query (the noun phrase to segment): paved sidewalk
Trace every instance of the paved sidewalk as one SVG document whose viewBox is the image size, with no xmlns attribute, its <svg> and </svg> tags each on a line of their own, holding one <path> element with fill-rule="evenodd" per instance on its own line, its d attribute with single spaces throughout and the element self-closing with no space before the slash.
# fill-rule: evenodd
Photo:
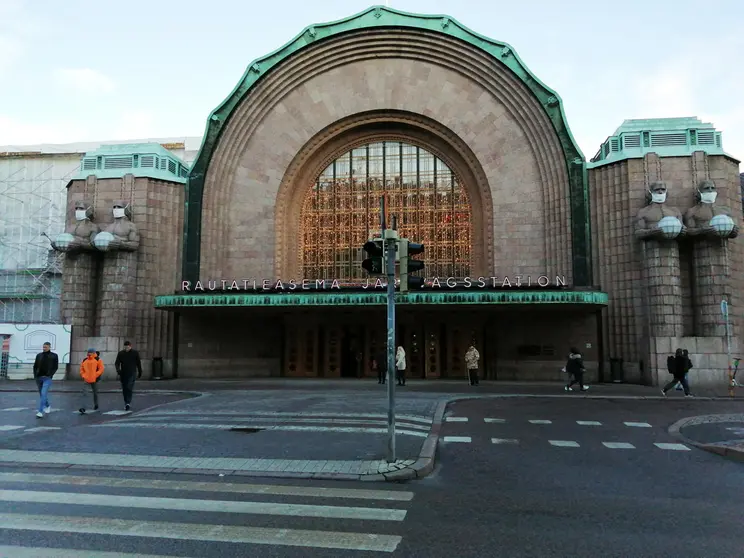
<svg viewBox="0 0 744 558">
<path fill-rule="evenodd" d="M 725 414 L 705 415 L 685 418 L 672 425 L 669 429 L 669 433 L 683 440 L 692 445 L 710 452 L 744 462 L 744 413 L 736 413 L 732 414 Z"/>
<path fill-rule="evenodd" d="M 429 380 L 409 379 L 405 388 L 396 388 L 396 394 L 451 394 L 481 396 L 498 395 L 541 397 L 546 396 L 605 398 L 643 398 L 658 399 L 662 397 L 658 387 L 619 383 L 604 383 L 591 385 L 588 392 L 563 392 L 563 382 L 518 382 L 484 381 L 477 387 L 470 387 L 466 380 Z M 323 392 L 335 393 L 339 391 L 386 393 L 386 386 L 380 386 L 375 379 L 327 379 L 253 378 L 230 380 L 190 379 L 138 380 L 136 389 L 143 392 L 152 391 L 203 393 L 213 393 L 223 391 L 266 391 L 281 390 Z M 33 380 L 0 380 L 0 391 L 38 391 Z M 725 385 L 715 389 L 695 389 L 694 382 L 692 388 L 696 398 L 732 400 Z M 79 391 L 78 380 L 55 380 L 53 388 L 56 392 Z M 100 389 L 116 391 L 120 389 L 117 381 L 101 381 Z M 733 399 L 744 401 L 744 388 L 738 388 Z M 667 395 L 671 400 L 682 392 L 672 391 Z"/>
</svg>

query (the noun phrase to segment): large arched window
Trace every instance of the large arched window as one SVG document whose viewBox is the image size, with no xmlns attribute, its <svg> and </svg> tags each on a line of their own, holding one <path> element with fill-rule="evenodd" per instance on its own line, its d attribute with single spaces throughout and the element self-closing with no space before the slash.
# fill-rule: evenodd
<svg viewBox="0 0 744 558">
<path fill-rule="evenodd" d="M 302 261 L 302 277 L 310 279 L 338 279 L 345 282 L 362 282 L 368 274 L 360 268 L 364 255 L 361 247 L 380 227 L 380 197 L 385 195 L 388 216 L 397 215 L 399 235 L 425 245 L 423 257 L 425 268 L 421 274 L 427 277 L 467 277 L 470 273 L 471 251 L 471 208 L 464 189 L 452 171 L 440 160 L 422 148 L 397 141 L 372 143 L 352 150 L 339 157 L 323 171 L 305 197 L 301 215 Z"/>
</svg>

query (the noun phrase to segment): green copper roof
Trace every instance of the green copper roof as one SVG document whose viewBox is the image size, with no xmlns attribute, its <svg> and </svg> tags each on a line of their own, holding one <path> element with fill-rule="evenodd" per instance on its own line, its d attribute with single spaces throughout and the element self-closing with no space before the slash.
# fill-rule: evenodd
<svg viewBox="0 0 744 558">
<path fill-rule="evenodd" d="M 86 153 L 82 160 L 80 170 L 72 179 L 86 179 L 89 175 L 94 175 L 99 178 L 118 178 L 130 173 L 137 177 L 146 177 L 174 182 L 186 183 L 189 170 L 188 165 L 158 143 L 144 143 L 142 144 L 127 144 L 103 145 L 94 151 Z"/>
<path fill-rule="evenodd" d="M 323 293 L 271 294 L 200 294 L 164 295 L 155 297 L 155 307 L 161 309 L 209 307 L 316 307 L 339 306 L 384 306 L 386 302 L 386 292 L 321 292 Z M 476 291 L 454 292 L 411 292 L 407 294 L 396 294 L 396 303 L 402 305 L 574 305 L 606 306 L 609 302 L 607 293 L 596 291 Z"/>
<path fill-rule="evenodd" d="M 626 120 L 602 145 L 587 167 L 592 168 L 631 158 L 642 158 L 646 153 L 655 152 L 661 157 L 688 156 L 697 150 L 716 155 L 725 155 L 722 146 L 721 132 L 717 131 L 711 123 L 704 123 L 695 117 L 678 118 Z"/>
<path fill-rule="evenodd" d="M 194 282 L 199 278 L 201 247 L 201 216 L 205 177 L 214 151 L 234 111 L 247 96 L 256 83 L 291 56 L 308 46 L 344 33 L 365 29 L 397 27 L 426 31 L 462 40 L 490 56 L 494 63 L 507 67 L 538 100 L 550 120 L 562 147 L 570 184 L 574 279 L 576 285 L 589 286 L 592 280 L 588 193 L 586 185 L 586 172 L 585 159 L 568 126 L 561 99 L 558 94 L 539 80 L 523 62 L 511 46 L 476 33 L 449 16 L 413 14 L 382 6 L 373 6 L 357 14 L 337 21 L 310 25 L 288 43 L 273 52 L 250 63 L 246 71 L 232 92 L 209 116 L 205 135 L 197 157 L 192 166 L 187 186 L 183 252 L 183 277 Z M 556 52 L 560 57 L 560 48 Z"/>
</svg>

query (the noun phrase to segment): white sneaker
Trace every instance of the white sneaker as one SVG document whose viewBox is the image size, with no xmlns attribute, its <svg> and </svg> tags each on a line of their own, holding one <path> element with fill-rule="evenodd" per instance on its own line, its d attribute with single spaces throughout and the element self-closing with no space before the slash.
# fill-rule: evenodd
<svg viewBox="0 0 744 558">
<path fill-rule="evenodd" d="M 585 386 L 581 388 L 581 391 L 587 391 L 589 390 L 589 386 Z"/>
<path fill-rule="evenodd" d="M 51 412 L 51 408 L 50 406 L 46 406 L 43 410 L 44 414 L 50 414 Z"/>
<path fill-rule="evenodd" d="M 44 416 L 42 412 L 37 412 L 36 415 L 37 418 L 43 418 Z"/>
<path fill-rule="evenodd" d="M 564 387 L 564 391 L 572 391 L 574 390 L 570 387 L 566 386 Z"/>
</svg>

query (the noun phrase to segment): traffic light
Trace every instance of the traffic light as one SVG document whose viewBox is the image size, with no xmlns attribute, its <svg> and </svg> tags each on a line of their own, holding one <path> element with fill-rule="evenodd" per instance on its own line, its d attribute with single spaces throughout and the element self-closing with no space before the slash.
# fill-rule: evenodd
<svg viewBox="0 0 744 558">
<path fill-rule="evenodd" d="M 424 284 L 424 277 L 411 276 L 408 274 L 424 269 L 424 262 L 420 260 L 411 259 L 410 256 L 424 253 L 424 245 L 410 242 L 408 239 L 401 239 L 399 252 L 400 264 L 400 293 L 408 292 L 409 288 L 418 289 L 422 288 Z"/>
<path fill-rule="evenodd" d="M 370 256 L 362 262 L 362 268 L 367 271 L 370 275 L 384 275 L 386 271 L 384 247 L 384 241 L 380 238 L 375 238 L 368 241 L 363 245 L 363 250 Z"/>
</svg>

